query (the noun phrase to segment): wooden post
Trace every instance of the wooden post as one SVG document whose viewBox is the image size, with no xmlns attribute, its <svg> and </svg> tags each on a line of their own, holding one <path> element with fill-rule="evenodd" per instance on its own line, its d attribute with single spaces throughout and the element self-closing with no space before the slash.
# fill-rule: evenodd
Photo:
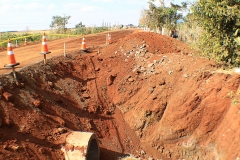
<svg viewBox="0 0 240 160">
<path fill-rule="evenodd" d="M 44 63 L 46 66 L 46 54 L 44 54 Z"/>
<path fill-rule="evenodd" d="M 15 67 L 14 66 L 12 67 L 13 75 L 14 78 L 17 82 L 17 75 L 16 77 Z"/>
</svg>

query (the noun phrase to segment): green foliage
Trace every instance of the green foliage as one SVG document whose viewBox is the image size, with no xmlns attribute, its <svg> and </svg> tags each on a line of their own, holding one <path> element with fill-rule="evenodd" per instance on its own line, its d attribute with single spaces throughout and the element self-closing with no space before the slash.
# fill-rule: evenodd
<svg viewBox="0 0 240 160">
<path fill-rule="evenodd" d="M 41 38 L 40 33 L 30 34 L 26 33 L 20 34 L 13 34 L 9 32 L 5 32 L 7 33 L 3 33 L 1 39 L 2 41 L 0 43 L 0 47 L 5 48 L 7 47 L 7 40 L 10 39 L 13 44 L 16 44 L 16 40 L 17 42 L 18 46 L 19 45 L 23 44 L 25 42 L 25 38 L 26 38 L 28 42 L 40 42 L 41 40 Z"/>
<path fill-rule="evenodd" d="M 173 4 L 171 2 L 171 7 L 165 7 L 164 4 L 160 6 L 157 6 L 154 4 L 155 0 L 151 0 L 147 3 L 149 3 L 149 9 L 147 10 L 143 10 L 141 14 L 141 19 L 140 17 L 139 24 L 142 26 L 146 26 L 150 28 L 151 29 L 155 29 L 164 27 L 169 30 L 175 29 L 177 24 L 177 20 L 181 19 L 182 18 L 182 14 L 178 14 L 177 11 L 180 11 L 186 9 L 186 3 L 182 3 L 182 6 Z"/>
<path fill-rule="evenodd" d="M 66 16 L 62 17 L 57 15 L 58 16 L 54 16 L 52 17 L 52 21 L 50 25 L 50 26 L 52 29 L 56 29 L 56 33 L 65 33 L 66 31 L 66 24 L 67 26 L 69 19 L 72 17 L 70 16 Z"/>
<path fill-rule="evenodd" d="M 237 50 L 238 43 L 238 39 L 239 35 L 236 32 L 240 26 L 239 24 L 240 14 L 239 10 L 240 8 L 239 4 L 239 0 L 200 0 L 193 6 L 193 12 L 199 26 L 203 28 L 204 32 L 200 39 L 199 48 L 201 48 L 204 55 L 208 57 L 216 60 L 220 62 L 231 65 L 236 66 L 240 65 L 240 56 L 238 48 Z"/>
<path fill-rule="evenodd" d="M 108 28 L 106 27 L 79 27 L 75 29 L 72 33 L 74 35 L 82 35 L 91 34 L 103 32 L 108 30 Z"/>
<path fill-rule="evenodd" d="M 81 23 L 83 22 L 81 22 L 77 24 L 76 23 L 75 28 L 79 28 L 84 27 L 86 26 Z"/>
</svg>

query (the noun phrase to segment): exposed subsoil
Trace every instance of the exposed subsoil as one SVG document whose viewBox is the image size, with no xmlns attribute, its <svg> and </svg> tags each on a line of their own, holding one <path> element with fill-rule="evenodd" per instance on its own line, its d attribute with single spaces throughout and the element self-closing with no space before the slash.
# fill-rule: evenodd
<svg viewBox="0 0 240 160">
<path fill-rule="evenodd" d="M 81 38 L 68 38 L 48 42 L 48 48 L 52 53 L 47 55 L 47 64 L 43 65 L 43 56 L 39 54 L 40 44 L 35 44 L 14 48 L 15 58 L 21 64 L 16 68 L 18 81 L 13 80 L 11 71 L 1 67 L 0 93 L 1 97 L 0 104 L 0 159 L 64 159 L 64 155 L 61 149 L 65 142 L 65 138 L 69 131 L 81 131 L 94 132 L 98 137 L 100 148 L 100 160 L 114 160 L 131 154 L 141 159 L 211 159 L 234 160 L 240 157 L 240 106 L 238 101 L 240 93 L 239 87 L 240 75 L 233 72 L 222 72 L 217 63 L 200 57 L 194 56 L 194 52 L 185 44 L 173 38 L 153 33 L 141 32 L 137 30 L 125 30 L 111 32 L 113 43 L 109 45 L 105 45 L 106 33 L 86 37 L 88 52 L 80 52 Z M 9 61 L 4 49 L 0 54 L 0 59 L 2 63 Z M 67 57 L 63 56 L 63 42 L 67 44 Z"/>
</svg>

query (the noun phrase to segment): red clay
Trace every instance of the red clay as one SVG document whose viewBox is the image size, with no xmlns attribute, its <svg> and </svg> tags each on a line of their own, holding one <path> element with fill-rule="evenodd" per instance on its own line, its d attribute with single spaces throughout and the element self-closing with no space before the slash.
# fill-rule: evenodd
<svg viewBox="0 0 240 160">
<path fill-rule="evenodd" d="M 48 42 L 48 48 L 52 53 L 47 56 L 47 65 L 43 65 L 43 57 L 39 53 L 40 45 L 36 44 L 14 49 L 16 60 L 22 63 L 17 70 L 18 82 L 12 83 L 12 76 L 3 67 L 0 71 L 2 75 L 0 90 L 1 95 L 0 106 L 0 159 L 65 159 L 60 147 L 65 144 L 64 137 L 70 130 L 94 132 L 99 138 L 101 160 L 111 160 L 131 154 L 142 159 L 150 158 L 157 159 L 236 159 L 240 157 L 240 141 L 239 90 L 240 74 L 220 72 L 217 63 L 195 56 L 193 51 L 185 44 L 173 38 L 153 33 L 140 32 L 131 30 L 111 32 L 113 43 L 106 46 L 106 34 L 102 34 L 85 38 L 89 50 L 87 54 L 80 51 L 81 39 L 77 38 L 64 39 Z M 67 57 L 63 57 L 63 42 L 67 43 Z M 1 61 L 6 62 L 6 51 L 2 51 Z"/>
</svg>

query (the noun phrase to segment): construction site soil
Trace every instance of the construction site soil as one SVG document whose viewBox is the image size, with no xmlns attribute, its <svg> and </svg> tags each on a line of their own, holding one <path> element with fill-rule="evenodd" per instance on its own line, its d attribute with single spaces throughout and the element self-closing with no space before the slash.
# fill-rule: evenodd
<svg viewBox="0 0 240 160">
<path fill-rule="evenodd" d="M 106 45 L 106 33 L 95 35 L 86 36 L 87 52 L 80 51 L 81 38 L 70 38 L 48 41 L 48 47 L 52 54 L 47 54 L 47 64 L 43 65 L 43 56 L 40 52 L 40 43 L 14 48 L 15 60 L 21 64 L 16 67 L 17 75 L 17 82 L 13 78 L 12 72 L 2 67 L 0 71 L 1 76 L 0 83 L 0 159 L 38 159 L 43 160 L 64 159 L 62 148 L 65 143 L 65 137 L 71 131 L 93 132 L 98 136 L 101 160 L 115 160 L 131 155 L 140 159 L 170 159 L 201 160 L 206 159 L 235 160 L 240 158 L 240 109 L 239 98 L 240 92 L 239 88 L 240 78 L 239 74 L 222 70 L 216 62 L 196 56 L 194 51 L 190 49 L 188 45 L 170 37 L 154 33 L 144 32 L 137 30 L 110 31 L 113 40 L 112 44 Z M 0 50 L 0 57 L 2 66 L 9 61 L 5 50 Z M 63 56 L 63 45 L 65 41 L 67 49 L 66 57 Z"/>
</svg>

